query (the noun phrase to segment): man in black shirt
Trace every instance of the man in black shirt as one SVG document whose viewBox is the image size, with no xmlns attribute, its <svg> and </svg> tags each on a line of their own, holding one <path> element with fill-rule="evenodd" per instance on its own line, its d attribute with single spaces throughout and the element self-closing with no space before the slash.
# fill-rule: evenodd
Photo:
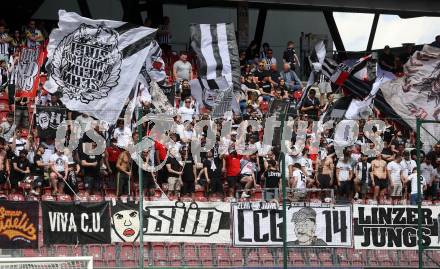
<svg viewBox="0 0 440 269">
<path fill-rule="evenodd" d="M 176 158 L 171 152 L 172 151 L 167 151 L 169 152 L 169 156 L 166 162 L 166 170 L 168 178 L 168 195 L 175 195 L 179 196 L 182 184 L 182 166 Z"/>
<path fill-rule="evenodd" d="M 207 153 L 207 157 L 208 158 L 203 161 L 203 167 L 199 174 L 199 179 L 201 175 L 203 175 L 207 182 L 209 187 L 208 191 L 212 194 L 214 193 L 218 193 L 223 195 L 223 186 L 221 180 L 221 163 L 219 159 L 218 158 L 217 162 L 213 156 L 213 152 L 212 150 Z"/>
<path fill-rule="evenodd" d="M 192 194 L 194 200 L 195 186 L 195 181 L 197 176 L 195 163 L 193 159 L 191 154 L 188 153 L 188 151 L 187 147 L 183 147 L 180 152 L 180 153 L 182 157 L 183 168 L 182 175 L 182 183 L 183 181 L 182 190 L 182 195 Z"/>
<path fill-rule="evenodd" d="M 305 98 L 304 99 L 303 104 L 301 110 L 301 112 L 308 115 L 310 119 L 314 120 L 318 120 L 318 112 L 320 107 L 320 103 L 318 99 L 315 97 L 316 93 L 315 89 L 310 89 L 307 97 Z"/>
<path fill-rule="evenodd" d="M 291 69 L 291 70 L 295 71 L 295 68 L 297 64 L 299 67 L 299 61 L 294 48 L 294 42 L 290 41 L 287 43 L 287 47 L 283 54 L 283 58 L 284 62 L 289 64 Z"/>
<path fill-rule="evenodd" d="M 34 177 L 33 186 L 34 190 L 30 192 L 35 195 L 39 195 L 42 187 L 49 186 L 48 182 L 44 182 L 44 172 L 45 170 L 48 166 L 48 164 L 44 162 L 42 157 L 45 151 L 44 147 L 43 146 L 39 146 L 35 154 L 34 159 L 34 164 L 32 173 Z"/>
<path fill-rule="evenodd" d="M 24 180 L 30 173 L 30 164 L 27 158 L 27 154 L 28 154 L 27 150 L 24 149 L 20 151 L 19 156 L 13 159 L 12 166 L 13 164 L 12 171 L 10 180 L 12 191 L 13 193 L 17 187 L 18 189 L 18 183 Z"/>
<path fill-rule="evenodd" d="M 266 201 L 270 201 L 274 199 L 278 199 L 278 193 L 281 176 L 281 174 L 277 168 L 275 160 L 269 159 L 267 162 L 268 166 L 267 170 L 264 172 L 265 184 L 265 199 Z"/>
<path fill-rule="evenodd" d="M 89 155 L 85 153 L 81 153 L 80 157 L 81 161 L 81 165 L 83 169 L 84 173 L 84 179 L 86 188 L 89 193 L 93 193 L 95 190 L 99 190 L 101 185 L 100 172 L 101 163 L 102 159 L 102 155 Z M 97 145 L 96 142 L 92 142 L 92 149 L 96 149 Z"/>
<path fill-rule="evenodd" d="M 258 65 L 258 67 L 254 72 L 254 77 L 256 77 L 258 81 L 259 87 L 262 88 L 263 92 L 269 94 L 271 93 L 271 85 L 269 81 L 270 79 L 270 75 L 269 71 L 265 69 L 265 63 L 262 61 L 260 61 Z"/>
</svg>

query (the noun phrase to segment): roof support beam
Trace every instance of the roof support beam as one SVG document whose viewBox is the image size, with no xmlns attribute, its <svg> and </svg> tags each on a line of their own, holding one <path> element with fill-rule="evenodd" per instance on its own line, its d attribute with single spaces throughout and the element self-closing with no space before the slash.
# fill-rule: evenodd
<svg viewBox="0 0 440 269">
<path fill-rule="evenodd" d="M 333 12 L 327 11 L 323 11 L 324 16 L 331 35 L 337 51 L 341 52 L 345 52 L 345 48 L 339 32 L 335 21 L 333 16 Z"/>
<path fill-rule="evenodd" d="M 372 25 L 368 42 L 367 46 L 366 51 L 371 51 L 375 36 L 377 27 L 380 14 L 378 13 L 377 12 L 374 16 L 373 22 Z"/>
<path fill-rule="evenodd" d="M 262 7 L 262 8 L 259 9 L 256 27 L 255 31 L 254 40 L 257 44 L 259 50 L 262 43 L 263 36 L 264 32 L 265 25 L 267 13 L 267 8 Z"/>
</svg>

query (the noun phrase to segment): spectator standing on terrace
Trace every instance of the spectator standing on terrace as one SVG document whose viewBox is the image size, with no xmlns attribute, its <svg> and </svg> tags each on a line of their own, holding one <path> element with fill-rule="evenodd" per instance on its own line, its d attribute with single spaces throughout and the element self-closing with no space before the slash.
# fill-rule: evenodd
<svg viewBox="0 0 440 269">
<path fill-rule="evenodd" d="M 11 39 L 10 46 L 10 50 L 11 54 L 13 54 L 17 53 L 20 48 L 24 43 L 23 39 L 19 30 L 15 30 L 13 35 Z"/>
<path fill-rule="evenodd" d="M 363 199 L 365 199 L 367 194 L 369 185 L 368 185 L 371 181 L 370 177 L 371 173 L 371 164 L 367 162 L 368 158 L 368 156 L 363 154 L 361 156 L 361 160 L 356 164 L 355 171 L 354 190 L 355 188 L 355 199 L 359 199 L 359 193 L 361 194 Z"/>
<path fill-rule="evenodd" d="M 425 198 L 432 200 L 436 198 L 437 194 L 437 182 L 435 178 L 435 170 L 431 163 L 431 160 L 427 157 L 425 157 L 422 162 L 420 166 L 421 174 L 424 178 L 426 182 L 426 186 L 427 185 Z"/>
<path fill-rule="evenodd" d="M 5 139 L 8 143 L 13 136 L 15 132 L 16 126 L 14 122 L 14 116 L 13 112 L 9 112 L 7 116 L 7 120 L 1 123 L 0 126 L 0 136 Z"/>
<path fill-rule="evenodd" d="M 260 59 L 265 62 L 265 69 L 267 70 L 271 70 L 272 66 L 273 65 L 277 66 L 277 60 L 273 55 L 273 50 L 270 48 L 268 48 L 266 54 L 264 55 L 266 56 Z"/>
<path fill-rule="evenodd" d="M 290 65 L 286 62 L 283 66 L 283 70 L 280 73 L 281 78 L 284 79 L 287 89 L 288 87 L 289 94 L 293 94 L 295 91 L 303 89 L 302 88 L 302 83 L 296 73 L 292 70 Z"/>
<path fill-rule="evenodd" d="M 248 193 L 250 189 L 256 185 L 256 174 L 258 171 L 258 167 L 257 156 L 254 152 L 254 154 L 252 154 L 247 157 L 242 158 L 240 161 L 240 182 L 242 185 L 244 190 L 243 191 L 241 197 L 244 198 L 249 198 L 250 196 Z"/>
<path fill-rule="evenodd" d="M 30 193 L 38 196 L 41 192 L 41 188 L 49 184 L 47 184 L 44 179 L 44 174 L 45 170 L 49 167 L 49 164 L 43 162 L 43 155 L 45 151 L 44 147 L 40 146 L 39 146 L 34 156 L 34 163 L 32 171 L 32 173 L 34 177 L 33 185 L 33 189 Z"/>
<path fill-rule="evenodd" d="M 216 194 L 215 193 L 224 195 L 223 194 L 223 186 L 221 180 L 221 164 L 218 160 L 216 161 L 214 157 L 213 150 L 211 150 L 207 153 L 207 157 L 203 162 L 203 167 L 199 174 L 198 179 L 196 180 L 200 181 L 200 176 L 203 175 L 208 185 L 208 192 L 212 194 Z"/>
<path fill-rule="evenodd" d="M 4 25 L 0 25 L 0 61 L 4 60 L 7 64 L 9 62 L 9 58 L 10 48 L 9 50 L 10 42 L 13 40 L 5 30 L 5 26 Z"/>
<path fill-rule="evenodd" d="M 192 71 L 192 67 L 191 63 L 187 60 L 188 55 L 187 52 L 183 51 L 181 53 L 180 51 L 180 56 L 179 60 L 174 63 L 173 68 L 173 76 L 175 83 L 179 83 L 183 80 L 191 80 L 193 76 Z"/>
<path fill-rule="evenodd" d="M 267 58 L 268 52 L 269 48 L 270 50 L 270 45 L 267 43 L 263 43 L 262 48 L 262 50 L 259 56 L 260 61 L 261 60 L 265 60 L 263 59 Z"/>
<path fill-rule="evenodd" d="M 287 47 L 283 54 L 283 59 L 284 63 L 288 64 L 291 70 L 294 71 L 296 70 L 296 66 L 300 67 L 300 63 L 294 47 L 295 45 L 293 41 L 289 41 L 287 44 Z"/>
<path fill-rule="evenodd" d="M 27 158 L 28 151 L 26 149 L 22 149 L 20 152 L 18 157 L 13 159 L 12 162 L 12 172 L 10 178 L 10 180 L 12 192 L 18 188 L 18 183 L 25 180 L 27 176 L 29 176 L 31 171 L 30 170 L 30 164 L 28 159 Z"/>
<path fill-rule="evenodd" d="M 181 179 L 183 184 L 181 194 L 184 195 L 191 195 L 194 200 L 195 187 L 197 175 L 197 171 L 195 163 L 192 157 L 192 154 L 190 154 L 188 146 L 182 147 L 180 152 L 182 160 L 181 162 L 183 167 L 182 170 Z"/>
<path fill-rule="evenodd" d="M 294 163 L 292 166 L 292 170 L 291 177 L 289 181 L 289 186 L 292 190 L 293 188 L 293 193 L 291 195 L 293 194 L 293 198 L 296 199 L 300 199 L 304 198 L 306 194 L 304 191 L 307 187 L 307 182 L 306 177 L 302 170 L 301 169 L 301 164 L 299 163 Z"/>
<path fill-rule="evenodd" d="M 413 168 L 412 173 L 409 175 L 408 180 L 411 186 L 410 203 L 412 205 L 417 205 L 417 203 L 419 199 L 417 199 L 418 197 L 417 177 L 417 167 Z M 426 191 L 426 181 L 422 174 L 420 177 L 420 192 L 421 190 L 420 200 L 423 200 L 423 192 Z"/>
<path fill-rule="evenodd" d="M 162 25 L 161 23 L 158 27 L 157 35 L 158 43 L 161 45 L 168 45 L 170 42 L 172 35 L 171 37 L 170 24 L 170 19 L 168 16 L 164 16 L 162 19 Z"/>
<path fill-rule="evenodd" d="M 281 174 L 278 168 L 277 169 L 277 164 L 275 160 L 271 159 L 267 160 L 267 162 L 268 167 L 267 168 L 263 175 L 265 185 L 264 186 L 265 189 L 264 194 L 264 198 L 266 201 L 270 201 L 274 199 L 278 199 L 279 197 L 279 189 L 281 189 Z"/>
<path fill-rule="evenodd" d="M 430 45 L 435 47 L 440 48 L 440 35 L 438 35 L 435 37 L 435 41 L 433 41 Z"/>
<path fill-rule="evenodd" d="M 172 151 L 170 149 L 168 158 L 166 164 L 167 173 L 168 177 L 168 195 L 175 195 L 179 197 L 180 195 L 181 186 L 183 185 L 182 179 L 183 169 L 184 168 L 174 155 Z"/>
<path fill-rule="evenodd" d="M 410 175 L 411 175 L 414 168 L 416 168 L 417 165 L 415 161 L 410 159 L 410 153 L 407 151 L 406 150 L 403 154 L 403 158 L 400 164 L 402 167 L 403 174 L 405 181 L 405 183 L 403 187 L 404 191 L 404 197 L 407 198 L 408 194 L 411 193 L 411 182 L 408 180 L 407 180 Z"/>
<path fill-rule="evenodd" d="M 80 157 L 81 161 L 81 166 L 84 172 L 84 177 L 85 187 L 88 193 L 91 194 L 100 189 L 101 185 L 101 181 L 100 170 L 102 163 L 102 154 L 95 155 L 91 154 L 81 153 Z M 92 142 L 92 150 L 96 150 L 97 146 L 96 142 Z"/>
<path fill-rule="evenodd" d="M 0 185 L 3 185 L 7 180 L 7 176 L 9 175 L 10 171 L 10 160 L 7 155 L 6 145 L 6 141 L 1 136 L 0 138 Z"/>
<path fill-rule="evenodd" d="M 310 119 L 314 120 L 318 120 L 318 115 L 320 107 L 320 104 L 319 100 L 315 97 L 316 93 L 315 89 L 310 89 L 308 95 L 304 99 L 303 104 L 301 110 L 301 112 L 309 116 Z"/>
<path fill-rule="evenodd" d="M 42 33 L 39 29 L 36 28 L 36 24 L 34 20 L 31 20 L 29 23 L 28 27 L 25 32 L 26 39 L 26 44 L 28 48 L 35 48 L 41 45 L 44 40 L 44 37 Z"/>
<path fill-rule="evenodd" d="M 385 70 L 390 72 L 394 72 L 395 68 L 395 57 L 391 52 L 389 45 L 385 46 L 383 52 L 379 57 L 379 63 L 381 68 Z"/>
<path fill-rule="evenodd" d="M 239 184 L 239 178 L 241 170 L 240 165 L 240 161 L 242 158 L 242 156 L 237 154 L 235 148 L 231 148 L 228 155 L 222 155 L 221 157 L 223 160 L 222 172 L 226 174 L 227 178 L 228 185 L 229 191 L 228 196 L 233 198 L 238 182 Z"/>
<path fill-rule="evenodd" d="M 183 122 L 189 121 L 190 122 L 194 121 L 193 120 L 193 118 L 196 112 L 194 107 L 192 104 L 192 102 L 191 97 L 187 97 L 184 101 L 184 105 L 182 106 L 178 109 L 178 113 L 179 113 Z"/>
<path fill-rule="evenodd" d="M 118 160 L 117 158 L 116 168 L 118 172 L 117 174 L 116 181 L 116 194 L 118 197 L 121 195 L 130 193 L 129 192 L 129 186 L 131 175 L 132 177 L 131 164 L 132 160 L 128 151 L 122 151 L 119 155 Z"/>
<path fill-rule="evenodd" d="M 51 183 L 53 190 L 53 195 L 55 195 L 59 193 L 63 193 L 63 191 L 57 184 L 66 181 L 67 177 L 68 167 L 68 158 L 61 150 L 57 149 L 55 153 L 51 155 L 50 160 L 50 166 L 51 170 L 50 177 Z"/>
<path fill-rule="evenodd" d="M 387 164 L 387 174 L 391 184 L 392 190 L 391 195 L 390 195 L 392 199 L 394 204 L 398 203 L 402 196 L 402 190 L 403 186 L 402 184 L 403 178 L 403 174 L 402 167 L 400 164 L 402 158 L 400 155 L 396 154 L 394 160 Z"/>
<path fill-rule="evenodd" d="M 377 154 L 376 159 L 374 159 L 371 163 L 371 173 L 372 185 L 374 189 L 374 200 L 376 201 L 381 200 L 383 199 L 385 190 L 388 188 L 388 182 L 386 168 L 387 164 L 385 160 L 382 159 L 382 154 Z"/>
<path fill-rule="evenodd" d="M 14 152 L 16 157 L 17 156 L 18 157 L 21 150 L 25 149 L 29 149 L 29 145 L 28 140 L 24 137 L 22 136 L 24 135 L 22 131 L 23 130 L 16 130 L 16 133 L 9 141 L 11 145 L 11 148 Z"/>
<path fill-rule="evenodd" d="M 351 159 L 349 151 L 345 150 L 343 159 L 339 160 L 336 166 L 336 180 L 339 192 L 340 199 L 341 198 L 349 199 L 352 197 L 352 193 L 353 185 L 351 180 L 353 175 L 353 171 L 352 166 Z"/>
<path fill-rule="evenodd" d="M 260 61 L 257 68 L 256 69 L 253 74 L 255 80 L 258 81 L 258 85 L 264 94 L 269 95 L 271 94 L 271 87 L 272 89 L 270 82 L 270 75 L 269 71 L 265 69 L 265 63 L 264 61 Z"/>
</svg>

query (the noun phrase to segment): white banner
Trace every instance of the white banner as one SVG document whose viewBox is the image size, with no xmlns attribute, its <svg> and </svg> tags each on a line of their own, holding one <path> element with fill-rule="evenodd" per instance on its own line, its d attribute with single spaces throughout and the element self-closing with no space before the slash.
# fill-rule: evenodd
<svg viewBox="0 0 440 269">
<path fill-rule="evenodd" d="M 124 22 L 105 20 L 94 20 L 80 16 L 75 13 L 59 10 L 59 28 L 52 30 L 47 48 L 48 54 L 47 68 L 50 74 L 44 88 L 51 92 L 61 92 L 63 96 L 61 99 L 68 109 L 83 112 L 112 124 L 116 122 L 133 86 L 150 49 L 156 45 L 152 42 L 156 29 L 132 25 Z"/>
<path fill-rule="evenodd" d="M 187 202 L 165 201 L 144 201 L 144 217 L 143 240 L 146 242 L 178 242 L 201 243 L 221 243 L 223 244 L 231 242 L 230 231 L 230 204 L 222 202 Z M 113 201 L 111 208 L 111 234 L 112 242 L 133 242 L 139 240 L 140 232 L 140 222 L 139 205 L 136 203 L 126 203 Z"/>
<path fill-rule="evenodd" d="M 286 214 L 287 220 L 287 243 L 289 247 L 352 247 L 352 218 L 351 205 L 337 205 L 329 207 L 301 206 L 292 206 L 288 205 Z M 233 245 L 237 247 L 254 247 L 258 246 L 273 247 L 280 247 L 283 245 L 282 232 L 283 212 L 282 207 L 274 203 L 251 203 L 245 202 L 243 203 L 234 203 L 231 208 L 233 227 L 232 235 Z"/>
<path fill-rule="evenodd" d="M 403 250 L 418 249 L 418 238 L 417 234 L 418 222 L 418 209 L 416 206 L 390 205 L 355 205 L 353 214 L 354 222 L 354 227 L 353 231 L 355 248 L 360 249 L 399 249 Z M 422 240 L 424 247 L 440 247 L 440 237 L 439 228 L 440 208 L 437 206 L 422 206 Z"/>
</svg>

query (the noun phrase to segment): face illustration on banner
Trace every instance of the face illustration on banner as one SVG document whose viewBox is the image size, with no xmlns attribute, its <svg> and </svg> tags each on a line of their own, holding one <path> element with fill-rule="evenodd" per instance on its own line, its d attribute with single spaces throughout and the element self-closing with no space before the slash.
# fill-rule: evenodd
<svg viewBox="0 0 440 269">
<path fill-rule="evenodd" d="M 112 225 L 115 232 L 124 242 L 132 242 L 136 241 L 139 235 L 140 231 L 140 224 L 139 213 L 135 210 L 129 209 L 127 210 L 122 210 L 117 212 L 113 214 L 112 219 Z"/>
<path fill-rule="evenodd" d="M 305 207 L 292 214 L 292 221 L 294 224 L 294 232 L 297 240 L 289 242 L 288 241 L 288 245 L 295 246 L 299 245 L 306 246 L 311 246 L 328 245 L 325 241 L 315 236 L 316 228 L 316 214 L 315 210 L 309 207 Z"/>
</svg>

